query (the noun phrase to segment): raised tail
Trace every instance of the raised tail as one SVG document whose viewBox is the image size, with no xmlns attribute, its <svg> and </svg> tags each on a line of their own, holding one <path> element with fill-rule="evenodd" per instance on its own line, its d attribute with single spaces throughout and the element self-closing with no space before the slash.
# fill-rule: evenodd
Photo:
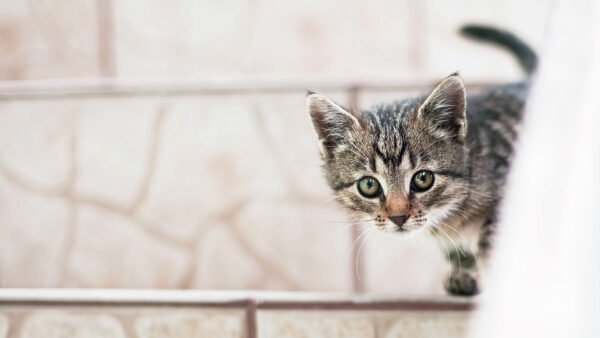
<svg viewBox="0 0 600 338">
<path fill-rule="evenodd" d="M 460 31 L 463 35 L 477 40 L 495 43 L 509 50 L 515 55 L 524 71 L 525 71 L 528 76 L 535 72 L 538 62 L 537 54 L 524 42 L 510 32 L 492 27 L 472 24 L 469 24 L 462 27 Z"/>
</svg>

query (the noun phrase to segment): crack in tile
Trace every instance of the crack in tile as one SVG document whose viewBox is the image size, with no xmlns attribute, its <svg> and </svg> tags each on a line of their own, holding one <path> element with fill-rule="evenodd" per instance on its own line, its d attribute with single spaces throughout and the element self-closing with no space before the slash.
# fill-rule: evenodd
<svg viewBox="0 0 600 338">
<path fill-rule="evenodd" d="M 71 200 L 70 203 L 69 217 L 62 251 L 61 266 L 59 267 L 61 270 L 59 284 L 61 286 L 65 284 L 68 266 L 68 260 L 75 242 L 77 227 L 77 202 Z M 76 180 L 78 176 L 78 171 L 76 163 L 77 153 L 77 139 L 76 128 L 77 114 L 73 113 L 71 117 L 71 133 L 69 147 L 70 158 L 68 179 L 65 193 L 68 195 L 72 194 Z"/>
<path fill-rule="evenodd" d="M 275 263 L 266 257 L 264 257 L 254 250 L 237 228 L 229 223 L 227 223 L 233 234 L 235 238 L 240 245 L 240 248 L 247 252 L 258 264 L 263 266 L 264 270 L 269 271 L 273 275 L 288 285 L 289 289 L 298 290 L 303 290 L 304 288 L 289 276 Z"/>
<path fill-rule="evenodd" d="M 161 132 L 164 120 L 167 112 L 167 108 L 165 105 L 161 105 L 158 110 L 154 123 L 153 129 L 146 167 L 146 171 L 143 178 L 140 188 L 131 204 L 127 210 L 128 212 L 132 213 L 137 210 L 146 197 L 154 177 L 161 138 L 162 133 Z"/>
<path fill-rule="evenodd" d="M 55 198 L 62 198 L 69 202 L 70 206 L 68 223 L 62 250 L 59 282 L 59 286 L 64 286 L 68 275 L 68 260 L 74 245 L 77 226 L 76 217 L 78 205 L 90 205 L 125 217 L 131 220 L 139 230 L 164 245 L 191 250 L 193 243 L 178 240 L 156 230 L 156 226 L 136 216 L 135 212 L 146 196 L 154 176 L 162 122 L 166 113 L 166 108 L 161 105 L 154 124 L 152 138 L 148 155 L 147 169 L 141 186 L 132 204 L 128 207 L 123 207 L 78 193 L 74 191 L 75 184 L 78 177 L 77 167 L 76 163 L 78 154 L 76 126 L 77 115 L 75 111 L 70 120 L 71 139 L 69 145 L 69 170 L 66 181 L 60 188 L 51 188 L 36 184 L 30 181 L 9 169 L 5 164 L 0 161 L 0 175 L 4 176 L 9 183 L 22 190 L 40 196 Z"/>
<path fill-rule="evenodd" d="M 88 205 L 123 216 L 132 221 L 133 225 L 144 233 L 164 245 L 186 250 L 190 258 L 188 266 L 179 283 L 182 287 L 190 288 L 198 263 L 194 249 L 204 234 L 215 226 L 202 226 L 190 240 L 182 240 L 172 237 L 160 230 L 158 226 L 147 220 L 142 219 L 136 212 L 147 196 L 150 187 L 154 179 L 159 149 L 161 141 L 161 129 L 168 110 L 164 105 L 160 107 L 154 122 L 148 154 L 145 173 L 140 187 L 130 205 L 125 207 L 75 192 L 74 187 L 78 176 L 76 162 L 77 157 L 76 116 L 72 118 L 70 150 L 70 163 L 68 176 L 64 186 L 59 188 L 48 188 L 31 182 L 12 171 L 0 161 L 0 173 L 11 183 L 22 190 L 47 197 L 58 197 L 66 199 L 70 204 L 69 225 L 63 249 L 60 285 L 64 286 L 68 275 L 68 260 L 75 242 L 77 209 L 81 205 Z M 262 257 L 232 223 L 233 219 L 253 200 L 248 196 L 243 196 L 228 203 L 215 213 L 198 221 L 207 224 L 225 224 L 231 229 L 235 239 L 239 244 L 241 249 L 256 261 L 258 265 L 292 289 L 302 290 L 302 286 L 289 276 L 274 262 L 266 257 Z M 261 112 L 255 107 L 254 115 L 256 126 L 262 141 L 272 157 L 279 167 L 285 182 L 291 190 L 284 196 L 280 196 L 280 200 L 286 200 L 305 203 L 315 203 L 315 198 L 304 193 L 295 183 L 292 173 L 282 160 L 281 155 L 273 145 L 273 140 L 265 125 Z"/>
<path fill-rule="evenodd" d="M 285 162 L 280 153 L 274 146 L 276 143 L 265 125 L 264 119 L 260 110 L 256 104 L 252 109 L 252 114 L 259 137 L 264 146 L 268 151 L 270 155 L 274 160 L 275 164 L 279 169 L 287 186 L 292 190 L 291 195 L 302 201 L 314 201 L 314 197 L 307 194 L 298 186 L 293 178 L 293 175 L 291 171 L 285 164 Z"/>
</svg>

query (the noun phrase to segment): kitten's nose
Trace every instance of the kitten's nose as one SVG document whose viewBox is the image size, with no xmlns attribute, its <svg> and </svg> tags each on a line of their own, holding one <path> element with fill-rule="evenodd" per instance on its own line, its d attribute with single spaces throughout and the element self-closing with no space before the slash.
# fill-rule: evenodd
<svg viewBox="0 0 600 338">
<path fill-rule="evenodd" d="M 409 216 L 410 215 L 407 214 L 403 215 L 389 216 L 389 219 L 397 225 L 401 227 L 406 221 L 409 217 Z"/>
</svg>

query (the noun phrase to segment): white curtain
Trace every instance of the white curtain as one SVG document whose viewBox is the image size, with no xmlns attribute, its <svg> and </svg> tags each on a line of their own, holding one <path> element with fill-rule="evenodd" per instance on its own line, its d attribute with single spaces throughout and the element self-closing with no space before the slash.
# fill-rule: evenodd
<svg viewBox="0 0 600 338">
<path fill-rule="evenodd" d="M 541 67 L 527 110 L 525 124 L 509 182 L 496 249 L 492 257 L 488 281 L 470 332 L 471 337 L 600 337 L 600 0 L 562 0 L 555 3 L 544 51 L 540 51 Z"/>
</svg>

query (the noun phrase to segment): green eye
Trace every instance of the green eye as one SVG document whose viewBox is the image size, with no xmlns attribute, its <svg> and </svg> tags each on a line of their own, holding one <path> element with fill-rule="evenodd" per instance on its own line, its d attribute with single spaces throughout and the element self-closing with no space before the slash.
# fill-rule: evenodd
<svg viewBox="0 0 600 338">
<path fill-rule="evenodd" d="M 379 182 L 373 177 L 367 176 L 362 178 L 358 181 L 357 186 L 359 191 L 364 197 L 371 198 L 377 197 L 381 191 L 381 187 Z"/>
<path fill-rule="evenodd" d="M 413 176 L 411 184 L 412 187 L 415 191 L 420 192 L 428 190 L 433 185 L 434 181 L 434 175 L 431 171 L 423 170 L 418 172 Z"/>
</svg>

